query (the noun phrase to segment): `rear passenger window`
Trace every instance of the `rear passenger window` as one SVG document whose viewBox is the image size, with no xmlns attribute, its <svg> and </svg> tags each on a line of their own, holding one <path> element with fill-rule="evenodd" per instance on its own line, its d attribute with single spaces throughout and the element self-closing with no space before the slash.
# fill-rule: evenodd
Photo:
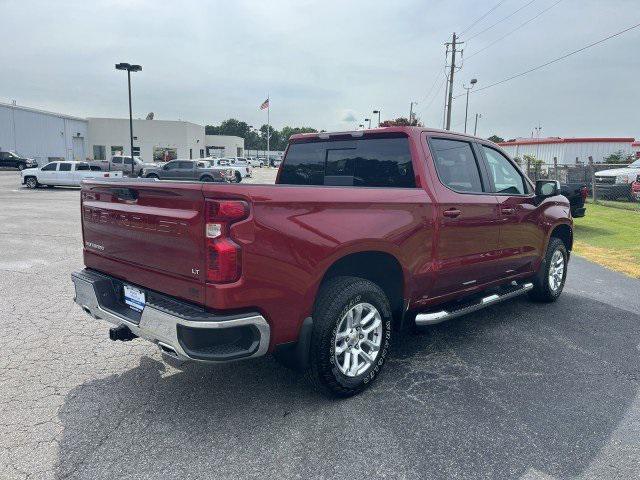
<svg viewBox="0 0 640 480">
<path fill-rule="evenodd" d="M 60 163 L 59 171 L 71 171 L 71 164 L 69 163 Z"/>
<path fill-rule="evenodd" d="M 454 191 L 466 193 L 483 193 L 483 187 L 477 162 L 470 143 L 463 141 L 434 138 L 430 140 L 432 155 L 438 176 L 441 182 L 446 186 Z"/>
<path fill-rule="evenodd" d="M 324 185 L 410 188 L 415 187 L 415 180 L 407 137 L 395 137 L 393 138 L 374 138 L 350 140 L 323 141 L 306 143 L 294 143 L 290 145 L 282 167 L 279 183 L 301 185 Z"/>
</svg>

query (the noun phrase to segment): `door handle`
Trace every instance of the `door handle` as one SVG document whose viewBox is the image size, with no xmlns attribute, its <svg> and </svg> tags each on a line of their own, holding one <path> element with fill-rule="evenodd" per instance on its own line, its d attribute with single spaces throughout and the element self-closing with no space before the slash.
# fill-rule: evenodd
<svg viewBox="0 0 640 480">
<path fill-rule="evenodd" d="M 516 211 L 512 208 L 501 208 L 501 213 L 507 215 L 511 215 Z"/>
<path fill-rule="evenodd" d="M 449 209 L 444 211 L 443 214 L 446 217 L 451 218 L 455 218 L 459 216 L 462 212 L 461 210 L 455 208 L 451 208 Z"/>
</svg>

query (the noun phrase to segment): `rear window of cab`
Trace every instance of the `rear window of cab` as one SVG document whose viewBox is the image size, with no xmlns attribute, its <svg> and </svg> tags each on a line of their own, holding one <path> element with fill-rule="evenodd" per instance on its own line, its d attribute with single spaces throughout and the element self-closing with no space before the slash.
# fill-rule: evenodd
<svg viewBox="0 0 640 480">
<path fill-rule="evenodd" d="M 416 187 L 409 146 L 408 137 L 399 137 L 363 138 L 359 139 L 315 141 L 290 144 L 282 165 L 278 183 L 294 185 L 318 185 L 411 188 Z"/>
</svg>

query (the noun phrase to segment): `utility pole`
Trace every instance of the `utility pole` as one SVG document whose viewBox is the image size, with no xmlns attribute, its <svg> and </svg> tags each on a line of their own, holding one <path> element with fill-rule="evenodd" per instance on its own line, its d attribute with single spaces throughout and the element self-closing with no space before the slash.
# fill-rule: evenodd
<svg viewBox="0 0 640 480">
<path fill-rule="evenodd" d="M 409 120 L 409 124 L 412 125 L 413 123 L 413 106 L 418 104 L 418 102 L 411 102 L 410 105 Z"/>
<path fill-rule="evenodd" d="M 539 143 L 542 127 L 540 122 L 539 120 L 537 128 L 536 126 L 535 128 L 537 141 L 536 146 L 536 159 L 540 158 L 539 157 L 539 148 L 540 144 Z"/>
<path fill-rule="evenodd" d="M 483 117 L 481 116 L 483 115 L 476 113 L 475 116 L 474 137 L 475 136 L 477 135 L 478 119 Z"/>
<path fill-rule="evenodd" d="M 453 89 L 454 77 L 456 65 L 456 54 L 458 51 L 457 46 L 464 42 L 457 42 L 458 38 L 454 32 L 452 36 L 452 42 L 446 44 L 447 46 L 451 44 L 451 50 L 452 56 L 449 75 L 448 98 L 447 105 L 446 122 L 445 129 L 450 131 L 451 123 L 452 106 L 453 94 Z"/>
</svg>

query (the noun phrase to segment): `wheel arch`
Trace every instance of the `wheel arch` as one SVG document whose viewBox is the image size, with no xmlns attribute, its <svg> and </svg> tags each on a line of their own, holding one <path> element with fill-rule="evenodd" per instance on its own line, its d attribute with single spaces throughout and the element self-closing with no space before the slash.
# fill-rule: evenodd
<svg viewBox="0 0 640 480">
<path fill-rule="evenodd" d="M 345 254 L 335 259 L 325 270 L 318 287 L 318 292 L 327 281 L 338 276 L 353 276 L 367 279 L 379 286 L 385 293 L 389 299 L 395 320 L 401 319 L 404 308 L 406 285 L 404 271 L 398 258 L 391 253 L 381 250 L 366 250 Z"/>
<path fill-rule="evenodd" d="M 568 252 L 571 252 L 573 245 L 573 238 L 574 240 L 572 224 L 564 223 L 560 223 L 553 227 L 550 232 L 547 240 L 547 244 L 552 237 L 559 238 L 564 244 Z"/>
</svg>

